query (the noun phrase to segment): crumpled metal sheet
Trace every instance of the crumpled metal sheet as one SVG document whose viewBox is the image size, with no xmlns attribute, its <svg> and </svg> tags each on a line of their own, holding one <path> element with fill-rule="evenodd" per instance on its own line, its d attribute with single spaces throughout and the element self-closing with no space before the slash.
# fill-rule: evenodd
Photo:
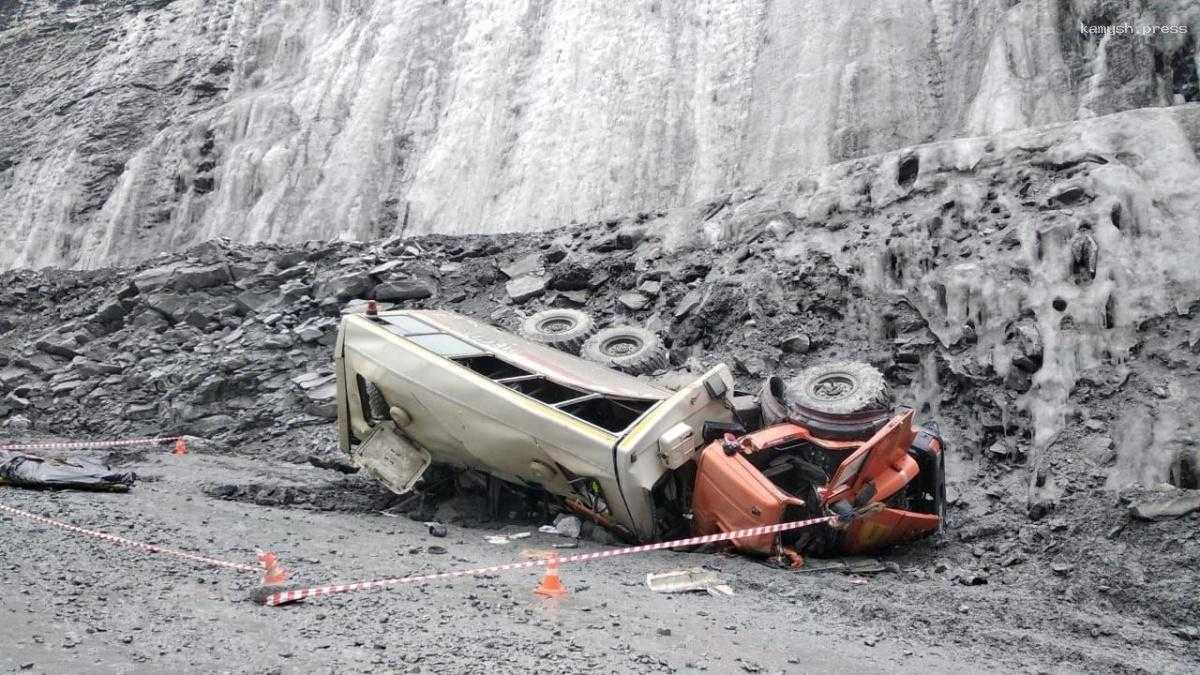
<svg viewBox="0 0 1200 675">
<path fill-rule="evenodd" d="M 713 595 L 734 595 L 733 589 L 714 572 L 697 567 L 660 573 L 646 574 L 646 585 L 650 590 L 661 593 L 676 593 L 696 591 L 703 591 Z"/>
</svg>

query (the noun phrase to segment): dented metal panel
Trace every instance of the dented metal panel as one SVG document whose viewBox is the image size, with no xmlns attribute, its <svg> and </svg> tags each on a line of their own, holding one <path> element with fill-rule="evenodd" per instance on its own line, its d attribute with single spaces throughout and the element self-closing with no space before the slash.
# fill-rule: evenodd
<svg viewBox="0 0 1200 675">
<path fill-rule="evenodd" d="M 404 494 L 409 492 L 431 463 L 432 459 L 430 453 L 395 431 L 391 423 L 384 423 L 375 427 L 365 441 L 356 448 L 352 456 L 357 464 L 397 494 Z"/>
</svg>

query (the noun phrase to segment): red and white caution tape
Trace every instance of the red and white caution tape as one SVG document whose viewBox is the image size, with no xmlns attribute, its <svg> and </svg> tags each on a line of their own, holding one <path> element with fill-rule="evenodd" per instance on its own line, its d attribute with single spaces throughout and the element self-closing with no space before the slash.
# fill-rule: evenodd
<svg viewBox="0 0 1200 675">
<path fill-rule="evenodd" d="M 354 591 L 380 589 L 395 585 L 417 583 L 546 566 L 552 558 L 559 564 L 582 562 L 678 547 L 699 545 L 794 530 L 835 520 L 834 515 L 806 520 L 764 526 L 664 542 L 564 556 L 554 556 L 492 566 L 436 573 L 280 591 L 267 597 L 264 604 L 275 606 L 308 598 Z M 0 512 L 22 517 L 40 523 L 149 553 L 172 556 L 193 562 L 246 572 L 260 573 L 260 566 L 237 563 L 195 554 L 137 541 L 103 532 L 80 527 L 54 519 L 0 504 Z"/>
<path fill-rule="evenodd" d="M 416 583 L 544 566 L 549 558 L 537 559 L 486 567 L 429 574 L 306 588 L 278 592 L 267 597 L 265 604 L 275 606 L 308 598 L 347 592 L 383 588 L 395 585 Z M 560 564 L 594 560 L 678 547 L 711 543 L 798 529 L 835 520 L 834 515 L 811 519 L 745 529 L 672 541 L 560 557 L 554 556 Z"/>
<path fill-rule="evenodd" d="M 0 445 L 0 450 L 8 451 L 23 450 L 54 449 L 69 449 L 100 448 L 139 445 L 151 445 L 177 441 L 183 437 L 177 436 L 164 437 L 129 439 L 106 441 L 88 441 L 18 444 Z"/>
<path fill-rule="evenodd" d="M 259 573 L 262 567 L 226 561 L 145 543 L 99 531 L 87 529 L 4 505 L 0 503 L 0 512 L 23 517 L 44 524 L 146 552 L 167 555 L 207 565 L 217 566 L 240 571 Z"/>
</svg>

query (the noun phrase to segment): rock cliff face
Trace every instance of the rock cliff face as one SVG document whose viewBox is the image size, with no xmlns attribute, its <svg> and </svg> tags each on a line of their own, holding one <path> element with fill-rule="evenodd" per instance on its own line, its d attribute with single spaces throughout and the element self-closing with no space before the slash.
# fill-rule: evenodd
<svg viewBox="0 0 1200 675">
<path fill-rule="evenodd" d="M 804 177 L 777 181 L 704 204 L 672 211 L 657 226 L 669 247 L 723 249 L 742 241 L 781 261 L 832 261 L 861 284 L 861 300 L 836 311 L 844 325 L 870 324 L 872 339 L 897 345 L 893 359 L 910 373 L 888 376 L 918 383 L 913 397 L 933 410 L 960 395 L 945 387 L 947 373 L 976 382 L 1002 379 L 1007 391 L 996 398 L 980 396 L 974 404 L 986 446 L 992 433 L 1026 442 L 1036 484 L 1030 494 L 1033 507 L 1057 489 L 1046 481 L 1046 467 L 1071 420 L 1088 419 L 1088 407 L 1070 398 L 1102 399 L 1128 384 L 1132 361 L 1141 358 L 1139 401 L 1117 411 L 1111 443 L 1116 445 L 1114 480 L 1164 481 L 1172 459 L 1193 445 L 1200 389 L 1179 371 L 1192 369 L 1187 360 L 1200 351 L 1200 338 L 1179 327 L 1200 311 L 1200 271 L 1193 261 L 1200 244 L 1200 105 L 1189 104 L 1166 109 L 1146 109 L 981 138 L 949 140 L 831 165 Z M 761 297 L 784 303 L 806 295 L 794 276 L 766 273 L 750 284 Z M 940 369 L 924 362 L 910 326 L 922 326 L 944 352 Z M 858 355 L 871 348 L 864 339 L 857 346 Z M 891 298 L 895 305 L 881 309 L 880 298 Z"/>
<path fill-rule="evenodd" d="M 336 238 L 364 239 L 398 233 L 523 231 L 638 212 L 655 212 L 846 160 L 934 140 L 972 136 L 1196 100 L 1200 9 L 1186 0 L 1153 2 L 972 0 L 805 2 L 537 2 L 331 0 L 154 0 L 80 3 L 42 1 L 0 4 L 0 207 L 0 268 L 54 264 L 90 267 L 180 248 L 218 235 L 251 242 Z M 1188 34 L 1083 36 L 1078 25 L 1115 25 L 1187 25 Z"/>
</svg>

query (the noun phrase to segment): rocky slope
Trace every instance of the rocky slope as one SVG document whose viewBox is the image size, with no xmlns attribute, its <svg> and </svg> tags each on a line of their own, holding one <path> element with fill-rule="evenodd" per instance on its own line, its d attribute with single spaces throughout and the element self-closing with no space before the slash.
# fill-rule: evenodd
<svg viewBox="0 0 1200 675">
<path fill-rule="evenodd" d="M 0 4 L 0 60 L 7 74 L 0 86 L 0 267 L 56 265 L 91 267 L 183 248 L 219 235 L 247 242 L 343 238 L 370 239 L 403 232 L 478 233 L 531 230 L 643 211 L 654 212 L 844 160 L 938 139 L 972 136 L 1197 99 L 1200 10 L 1192 1 L 1030 0 L 743 3 L 480 2 L 476 0 L 323 2 L 159 0 L 81 2 L 41 1 Z M 1078 26 L 1123 24 L 1188 26 L 1190 34 L 1082 36 Z"/>
<path fill-rule="evenodd" d="M 133 267 L 78 271 L 10 271 L 0 276 L 0 416 L 4 439 L 113 437 L 182 432 L 210 438 L 189 459 L 120 452 L 111 457 L 153 479 L 100 508 L 92 495 L 8 495 L 10 503 L 155 541 L 183 529 L 190 541 L 248 558 L 252 542 L 276 542 L 306 581 L 377 576 L 509 557 L 479 542 L 492 524 L 450 515 L 453 538 L 436 540 L 454 555 L 431 561 L 423 526 L 377 515 L 388 496 L 368 479 L 278 463 L 335 460 L 330 355 L 338 313 L 374 296 L 405 307 L 445 307 L 512 328 L 521 316 L 547 306 L 583 306 L 606 322 L 632 322 L 658 329 L 671 346 L 672 370 L 693 370 L 724 359 L 745 388 L 829 358 L 862 358 L 881 367 L 922 419 L 938 419 L 948 439 L 952 526 L 947 537 L 890 552 L 882 580 L 787 574 L 742 559 L 706 561 L 735 575 L 739 596 L 712 606 L 648 599 L 633 591 L 645 571 L 683 565 L 673 554 L 572 571 L 577 597 L 634 632 L 560 653 L 561 640 L 520 627 L 531 611 L 508 578 L 484 579 L 464 587 L 401 590 L 402 612 L 385 597 L 332 599 L 283 615 L 280 646 L 300 635 L 337 649 L 272 648 L 308 667 L 375 663 L 464 669 L 529 669 L 526 652 L 485 641 L 501 626 L 562 671 L 616 664 L 629 669 L 684 668 L 791 669 L 795 643 L 775 640 L 773 628 L 835 633 L 836 654 L 857 655 L 881 642 L 911 655 L 994 666 L 1118 672 L 1183 671 L 1200 656 L 1200 608 L 1192 592 L 1200 559 L 1199 513 L 1156 523 L 1130 518 L 1128 505 L 1195 494 L 1194 421 L 1200 384 L 1200 293 L 1186 259 L 1196 212 L 1177 192 L 1189 178 L 1186 161 L 1148 152 L 1164 129 L 1195 129 L 1196 107 L 1100 119 L 1074 137 L 1052 131 L 924 146 L 913 177 L 902 152 L 868 158 L 820 181 L 731 196 L 705 208 L 563 228 L 549 235 L 427 236 L 361 242 L 241 245 L 219 239 Z M 229 657 L 217 642 L 257 664 L 266 657 L 235 596 L 247 587 L 181 573 L 166 562 L 81 556 L 77 543 L 42 528 L 27 555 L 17 543 L 26 533 L 13 521 L 0 558 L 34 594 L 15 603 L 10 640 L 22 663 L 78 665 L 80 643 L 107 661 L 180 659 L 188 667 L 210 669 Z M 738 630 L 736 643 L 763 646 L 735 663 L 723 647 L 667 653 L 663 625 L 685 635 Z M 207 597 L 196 619 L 178 617 L 183 587 Z M 66 559 L 79 583 L 65 590 L 49 581 Z M 57 626 L 72 627 L 57 651 L 42 644 Z M 87 589 L 104 587 L 106 601 L 139 610 L 114 612 Z M 564 613 L 563 633 L 577 635 L 579 614 Z M 479 618 L 480 601 L 501 618 Z"/>
<path fill-rule="evenodd" d="M 720 359 L 733 364 L 747 389 L 768 373 L 791 370 L 817 358 L 860 357 L 881 366 L 923 415 L 951 418 L 949 435 L 966 459 L 988 454 L 1031 465 L 1025 504 L 1037 518 L 1069 491 L 1073 465 L 1056 449 L 1086 427 L 1106 468 L 1100 473 L 1112 484 L 1165 482 L 1192 446 L 1198 387 L 1190 371 L 1197 345 L 1192 320 L 1200 295 L 1200 273 L 1191 261 L 1200 244 L 1200 161 L 1200 105 L 1137 111 L 1080 123 L 973 140 L 937 143 L 837 165 L 813 180 L 788 181 L 670 212 L 561 229 L 550 235 L 394 238 L 373 242 L 243 246 L 219 239 L 127 269 L 6 273 L 0 286 L 3 414 L 25 416 L 39 432 L 150 433 L 167 429 L 223 438 L 249 448 L 330 416 L 329 350 L 344 303 L 370 297 L 409 305 L 446 307 L 508 325 L 544 305 L 582 305 L 609 321 L 633 321 L 660 331 L 671 346 L 673 367 L 696 371 Z M 1130 403 L 1099 414 L 1085 400 L 1118 393 Z"/>
</svg>

